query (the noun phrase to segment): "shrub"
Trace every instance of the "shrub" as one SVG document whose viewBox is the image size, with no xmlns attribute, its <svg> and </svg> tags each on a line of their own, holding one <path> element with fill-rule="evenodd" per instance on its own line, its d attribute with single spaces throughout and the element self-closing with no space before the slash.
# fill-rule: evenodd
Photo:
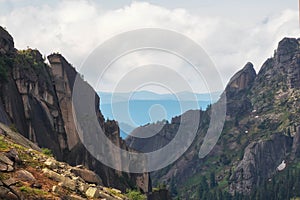
<svg viewBox="0 0 300 200">
<path fill-rule="evenodd" d="M 125 195 L 131 200 L 145 200 L 147 199 L 146 195 L 145 195 L 140 192 L 136 190 L 127 190 L 127 193 Z"/>
<path fill-rule="evenodd" d="M 42 153 L 49 156 L 53 156 L 53 154 L 51 150 L 47 148 L 42 148 Z"/>
</svg>

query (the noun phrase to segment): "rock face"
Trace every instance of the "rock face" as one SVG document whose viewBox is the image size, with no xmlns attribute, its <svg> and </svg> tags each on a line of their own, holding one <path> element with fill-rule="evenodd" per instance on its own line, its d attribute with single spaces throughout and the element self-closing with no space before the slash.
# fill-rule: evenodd
<svg viewBox="0 0 300 200">
<path fill-rule="evenodd" d="M 256 77 L 256 73 L 253 67 L 253 64 L 249 62 L 249 63 L 246 64 L 243 69 L 237 72 L 230 80 L 225 90 L 228 93 L 234 93 L 231 95 L 233 95 L 238 92 L 247 89 L 249 89 L 253 83 Z"/>
<path fill-rule="evenodd" d="M 249 112 L 252 108 L 251 102 L 250 101 L 245 94 L 246 94 L 246 91 L 250 89 L 253 84 L 256 77 L 256 73 L 253 67 L 253 63 L 247 63 L 242 70 L 238 71 L 230 80 L 228 84 L 225 89 L 224 96 L 226 93 L 227 101 L 227 115 L 230 117 L 239 117 L 244 114 Z"/>
<path fill-rule="evenodd" d="M 4 54 L 11 53 L 15 51 L 14 47 L 14 43 L 13 39 L 9 33 L 4 29 L 1 26 L 0 31 L 0 36 L 1 34 L 0 41 L 0 54 Z"/>
<path fill-rule="evenodd" d="M 24 136 L 32 141 L 40 147 L 51 149 L 56 158 L 61 161 L 65 161 L 74 166 L 81 164 L 98 174 L 104 185 L 118 188 L 125 191 L 125 189 L 137 186 L 147 192 L 149 188 L 145 185 L 141 186 L 136 185 L 139 177 L 148 181 L 148 174 L 127 174 L 123 178 L 123 174 L 105 166 L 97 160 L 89 153 L 81 142 L 77 132 L 73 117 L 71 96 L 74 81 L 77 74 L 76 70 L 59 54 L 53 54 L 48 57 L 51 67 L 44 63 L 44 59 L 38 50 L 31 49 L 19 51 L 15 50 L 12 37 L 0 26 L 0 60 L 4 65 L 2 66 L 5 72 L 0 80 L 1 95 L 0 96 L 0 122 L 10 126 L 17 130 Z M 127 147 L 124 141 L 120 138 L 118 124 L 114 121 L 105 121 L 99 109 L 99 97 L 96 95 L 94 108 L 97 113 L 98 120 L 105 133 L 115 144 L 121 148 L 126 149 Z M 119 155 L 109 155 L 117 158 Z"/>
<path fill-rule="evenodd" d="M 291 150 L 292 146 L 293 139 L 282 134 L 273 134 L 269 140 L 254 142 L 248 145 L 245 150 L 243 158 L 236 168 L 235 172 L 230 178 L 232 182 L 230 186 L 230 192 L 237 192 L 246 194 L 250 194 L 250 193 L 255 185 L 262 183 L 262 181 L 271 178 L 277 167 L 286 157 Z"/>
</svg>

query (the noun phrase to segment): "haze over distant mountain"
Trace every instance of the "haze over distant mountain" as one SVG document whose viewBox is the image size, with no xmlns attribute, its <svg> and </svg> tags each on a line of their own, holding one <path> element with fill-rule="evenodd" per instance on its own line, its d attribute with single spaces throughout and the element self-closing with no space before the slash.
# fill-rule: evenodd
<svg viewBox="0 0 300 200">
<path fill-rule="evenodd" d="M 125 138 L 134 128 L 150 123 L 154 123 L 158 121 L 166 120 L 170 121 L 172 117 L 180 115 L 188 110 L 199 109 L 205 110 L 209 104 L 216 102 L 220 96 L 220 92 L 216 92 L 200 94 L 190 92 L 186 91 L 173 94 L 160 94 L 149 91 L 136 91 L 132 93 L 120 93 L 98 92 L 101 101 L 100 108 L 105 118 L 118 120 L 121 131 L 121 137 Z M 125 111 L 128 110 L 128 113 Z"/>
</svg>

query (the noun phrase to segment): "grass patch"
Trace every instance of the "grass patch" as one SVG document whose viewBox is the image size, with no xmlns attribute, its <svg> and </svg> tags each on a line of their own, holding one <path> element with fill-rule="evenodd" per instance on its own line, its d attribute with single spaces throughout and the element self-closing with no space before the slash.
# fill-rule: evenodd
<svg viewBox="0 0 300 200">
<path fill-rule="evenodd" d="M 126 194 L 125 195 L 131 200 L 145 200 L 147 199 L 146 195 L 142 194 L 140 191 L 134 190 L 127 190 Z"/>
<path fill-rule="evenodd" d="M 51 156 L 52 158 L 53 154 L 52 151 L 50 149 L 46 148 L 42 148 L 42 153 L 48 156 Z"/>
<path fill-rule="evenodd" d="M 27 186 L 21 186 L 20 189 L 20 191 L 26 193 L 30 195 L 47 195 L 47 192 L 44 191 L 39 189 L 33 188 L 31 188 Z"/>
<path fill-rule="evenodd" d="M 121 198 L 124 199 L 124 195 L 120 193 L 119 193 L 113 189 L 111 188 L 107 188 L 108 192 L 113 195 Z"/>
<path fill-rule="evenodd" d="M 0 136 L 0 151 L 5 151 L 9 150 L 9 148 L 6 141 L 5 140 L 3 136 Z"/>
</svg>

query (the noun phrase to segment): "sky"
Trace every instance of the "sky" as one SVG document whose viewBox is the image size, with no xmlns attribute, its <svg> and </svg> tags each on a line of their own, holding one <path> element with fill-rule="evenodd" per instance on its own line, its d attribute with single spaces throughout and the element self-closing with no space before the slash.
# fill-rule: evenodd
<svg viewBox="0 0 300 200">
<path fill-rule="evenodd" d="M 220 75 L 223 86 L 215 90 L 222 90 L 231 77 L 249 61 L 254 64 L 257 72 L 265 60 L 273 55 L 279 41 L 284 37 L 299 37 L 298 6 L 298 0 L 269 0 L 261 1 L 255 0 L 251 1 L 241 0 L 197 0 L 183 1 L 175 0 L 171 1 L 163 0 L 134 1 L 124 0 L 109 1 L 105 0 L 80 0 L 76 1 L 66 0 L 59 1 L 55 0 L 0 0 L 0 25 L 6 28 L 14 38 L 16 48 L 20 49 L 33 48 L 39 49 L 44 56 L 54 52 L 59 52 L 79 71 L 91 52 L 105 41 L 121 33 L 142 28 L 158 28 L 171 30 L 184 35 L 199 44 L 213 62 Z M 183 79 L 190 84 L 193 92 L 201 93 L 210 92 L 205 80 L 217 78 L 213 73 L 201 78 L 196 77 L 188 65 L 176 56 L 156 51 L 140 51 L 129 54 L 117 60 L 103 76 L 102 83 L 92 84 L 96 90 L 107 91 L 117 90 L 116 86 L 124 77 L 138 79 L 145 79 L 151 72 L 144 70 L 135 70 L 135 75 L 126 75 L 142 66 L 147 66 L 158 63 L 168 67 L 175 73 L 182 75 Z M 151 88 L 146 83 L 144 87 L 139 84 L 136 88 L 141 90 L 147 89 L 162 93 L 168 92 L 168 85 L 161 88 L 156 86 Z M 91 73 L 83 76 L 89 81 L 90 76 L 99 76 L 99 70 L 96 66 L 89 69 Z M 181 87 L 182 83 L 178 82 L 173 91 L 177 92 L 189 89 Z M 168 74 L 167 70 L 159 75 L 164 78 L 163 74 Z M 173 82 L 177 82 L 173 79 L 169 78 Z"/>
</svg>

